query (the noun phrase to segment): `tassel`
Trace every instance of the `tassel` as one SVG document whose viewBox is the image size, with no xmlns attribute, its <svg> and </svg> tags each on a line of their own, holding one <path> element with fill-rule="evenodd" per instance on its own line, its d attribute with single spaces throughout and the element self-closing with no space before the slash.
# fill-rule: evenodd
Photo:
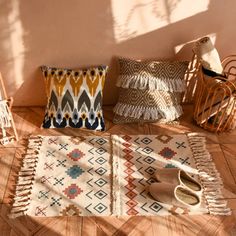
<svg viewBox="0 0 236 236">
<path fill-rule="evenodd" d="M 39 155 L 39 151 L 41 147 L 43 138 L 40 136 L 32 136 L 29 138 L 28 147 L 25 156 L 23 160 L 22 166 L 18 174 L 18 177 L 15 190 L 15 194 L 13 200 L 12 209 L 9 215 L 10 218 L 14 218 L 19 216 L 24 215 L 27 210 L 30 203 L 30 197 L 33 183 L 36 169 L 36 165 L 38 160 Z"/>
<path fill-rule="evenodd" d="M 121 116 L 130 117 L 138 119 L 142 117 L 145 120 L 155 120 L 163 118 L 167 120 L 167 121 L 171 121 L 176 119 L 182 115 L 183 113 L 182 107 L 180 105 L 168 107 L 164 109 L 159 108 L 157 107 L 153 108 L 136 106 L 130 105 L 129 104 L 117 103 L 113 110 L 115 113 Z"/>
<path fill-rule="evenodd" d="M 209 152 L 206 150 L 205 137 L 200 134 L 196 133 L 187 133 L 189 143 L 192 150 L 195 161 L 198 171 L 200 181 L 203 187 L 203 191 L 206 201 L 208 210 L 210 214 L 215 215 L 231 215 L 231 210 L 227 206 L 227 201 L 222 198 L 224 198 L 222 192 L 223 183 L 219 173 L 217 170 Z"/>
<path fill-rule="evenodd" d="M 158 78 L 154 76 L 149 75 L 145 77 L 138 75 L 131 75 L 133 76 L 125 75 L 120 75 L 117 81 L 116 86 L 124 88 L 143 89 L 155 90 L 156 89 L 164 91 L 177 92 L 184 92 L 186 88 L 186 84 L 184 80 L 180 79 L 172 79 Z"/>
</svg>

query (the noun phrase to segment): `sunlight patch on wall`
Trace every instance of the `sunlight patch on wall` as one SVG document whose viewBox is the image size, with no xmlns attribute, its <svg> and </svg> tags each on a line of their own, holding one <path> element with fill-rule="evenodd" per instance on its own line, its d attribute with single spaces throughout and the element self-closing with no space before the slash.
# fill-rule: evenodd
<svg viewBox="0 0 236 236">
<path fill-rule="evenodd" d="M 186 42 L 180 45 L 178 45 L 174 48 L 175 52 L 176 55 L 185 45 L 193 43 L 199 39 L 200 39 L 200 38 L 196 38 L 196 39 Z M 201 38 L 207 36 L 211 38 L 212 43 L 215 45 L 216 39 L 216 33 L 211 33 L 213 34 L 203 35 Z"/>
<path fill-rule="evenodd" d="M 8 16 L 8 22 L 10 27 L 9 32 L 10 30 L 9 36 L 9 40 L 10 41 L 6 42 L 10 44 L 10 49 L 11 53 L 10 58 L 10 62 L 12 63 L 12 67 L 14 79 L 15 81 L 14 85 L 17 89 L 24 81 L 23 77 L 24 57 L 24 52 L 25 50 L 23 40 L 23 36 L 24 34 L 22 24 L 19 18 L 20 16 L 20 9 L 19 7 L 20 1 L 16 0 L 12 0 L 11 3 L 11 11 Z"/>
<path fill-rule="evenodd" d="M 197 14 L 206 11 L 208 7 L 209 0 L 200 0 L 196 1 L 182 0 L 129 0 L 131 1 L 123 0 L 111 0 L 112 11 L 113 15 L 114 31 L 115 38 L 117 43 L 139 36 L 166 26 L 169 24 L 174 23 Z"/>
</svg>

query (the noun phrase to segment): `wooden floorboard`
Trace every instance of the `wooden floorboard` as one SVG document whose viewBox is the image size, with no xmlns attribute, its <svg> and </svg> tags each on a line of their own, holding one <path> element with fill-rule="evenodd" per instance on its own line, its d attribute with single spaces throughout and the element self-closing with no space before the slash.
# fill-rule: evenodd
<svg viewBox="0 0 236 236">
<path fill-rule="evenodd" d="M 101 236 L 112 235 L 123 236 L 127 235 L 132 236 L 151 236 L 158 235 L 163 236 L 182 235 L 186 236 L 197 235 L 204 236 L 221 235 L 236 235 L 236 131 L 229 133 L 219 135 L 207 132 L 195 125 L 192 119 L 192 106 L 184 106 L 185 112 L 178 125 L 151 124 L 138 124 L 116 125 L 112 123 L 113 116 L 111 107 L 104 107 L 106 122 L 106 132 L 97 132 L 85 130 L 67 129 L 49 129 L 45 130 L 40 128 L 41 122 L 44 116 L 44 111 L 42 107 L 28 107 L 14 108 L 14 118 L 20 139 L 18 143 L 9 144 L 7 147 L 0 147 L 0 199 L 1 203 L 0 226 L 0 235 L 8 236 L 29 235 L 47 236 L 70 235 Z M 232 216 L 222 216 L 202 215 L 196 216 L 178 215 L 174 215 L 163 217 L 158 216 L 154 217 L 142 217 L 138 216 L 128 217 L 58 217 L 38 218 L 26 216 L 15 219 L 9 219 L 8 215 L 10 207 L 12 190 L 16 179 L 15 173 L 19 169 L 23 153 L 25 149 L 25 138 L 32 134 L 49 135 L 92 135 L 127 134 L 172 134 L 185 133 L 188 132 L 203 132 L 206 137 L 208 149 L 224 182 L 224 196 L 232 210 Z"/>
</svg>

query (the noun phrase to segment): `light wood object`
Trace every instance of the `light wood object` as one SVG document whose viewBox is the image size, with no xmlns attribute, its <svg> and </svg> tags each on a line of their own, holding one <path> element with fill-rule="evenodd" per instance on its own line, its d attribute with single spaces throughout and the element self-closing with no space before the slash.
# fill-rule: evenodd
<svg viewBox="0 0 236 236">
<path fill-rule="evenodd" d="M 214 132 L 220 132 L 229 131 L 235 128 L 236 124 L 236 55 L 231 55 L 222 61 L 225 77 L 221 76 L 212 77 L 208 76 L 203 73 L 201 64 L 195 56 L 195 60 L 197 60 L 197 65 L 196 70 L 198 83 L 196 91 L 194 110 L 194 119 L 196 123 L 205 129 Z"/>
<path fill-rule="evenodd" d="M 193 53 L 192 56 L 191 60 L 190 60 L 188 68 L 185 74 L 185 78 L 184 79 L 186 83 L 186 90 L 183 96 L 182 103 L 185 104 L 191 104 L 194 102 L 196 94 L 196 88 L 197 90 L 199 79 L 198 81 L 198 76 L 200 65 L 200 63 L 195 53 Z"/>
<path fill-rule="evenodd" d="M 13 141 L 18 141 L 18 137 L 14 121 L 12 115 L 11 110 L 13 102 L 13 98 L 12 97 L 8 97 L 6 91 L 1 73 L 0 74 L 0 128 L 1 132 L 0 137 L 0 143 L 3 144 L 3 145 Z"/>
<path fill-rule="evenodd" d="M 0 199 L 1 203 L 0 226 L 0 235 L 7 236 L 62 236 L 66 235 L 71 236 L 158 236 L 194 236 L 198 235 L 203 236 L 231 236 L 236 235 L 236 133 L 236 129 L 230 133 L 222 133 L 218 135 L 208 132 L 193 124 L 192 119 L 193 110 L 191 105 L 183 105 L 184 114 L 180 119 L 180 125 L 170 125 L 146 123 L 142 125 L 137 124 L 117 125 L 112 123 L 113 114 L 112 107 L 104 107 L 104 114 L 106 126 L 106 132 L 97 132 L 86 130 L 79 130 L 70 128 L 62 129 L 39 129 L 44 116 L 44 108 L 38 107 L 13 107 L 15 122 L 20 140 L 30 134 L 37 135 L 101 135 L 120 134 L 127 135 L 150 134 L 155 135 L 164 134 L 168 135 L 189 132 L 204 132 L 207 140 L 207 147 L 210 152 L 224 183 L 224 195 L 233 211 L 233 215 L 227 216 L 199 215 L 192 216 L 186 215 L 174 215 L 163 217 L 159 216 L 149 217 L 139 217 L 135 216 L 129 217 L 57 217 L 40 218 L 27 216 L 9 220 L 8 216 L 11 191 L 15 182 L 14 172 L 21 166 L 21 155 L 25 150 L 25 146 L 21 141 L 17 143 L 12 143 L 11 147 L 0 146 Z"/>
</svg>

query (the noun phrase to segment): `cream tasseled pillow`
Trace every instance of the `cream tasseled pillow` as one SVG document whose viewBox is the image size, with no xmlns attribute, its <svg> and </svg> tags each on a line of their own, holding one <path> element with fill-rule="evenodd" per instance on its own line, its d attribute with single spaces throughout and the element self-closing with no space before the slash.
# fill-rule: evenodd
<svg viewBox="0 0 236 236">
<path fill-rule="evenodd" d="M 166 61 L 139 61 L 123 58 L 119 58 L 120 72 L 117 82 L 117 86 L 120 87 L 120 92 L 118 101 L 114 109 L 115 115 L 113 121 L 115 123 L 131 123 L 131 121 L 138 122 L 155 122 L 160 119 L 164 120 L 167 122 L 172 121 L 181 116 L 183 112 L 180 104 L 182 92 L 184 92 L 186 85 L 185 86 L 184 76 L 188 66 L 188 62 L 174 61 L 176 62 Z"/>
</svg>

